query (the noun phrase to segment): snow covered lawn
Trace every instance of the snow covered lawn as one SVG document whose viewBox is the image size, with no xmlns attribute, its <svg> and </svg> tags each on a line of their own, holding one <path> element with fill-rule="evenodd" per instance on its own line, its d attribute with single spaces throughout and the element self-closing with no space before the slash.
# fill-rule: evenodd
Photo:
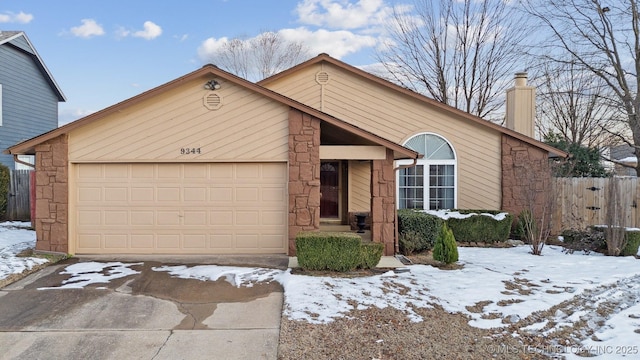
<svg viewBox="0 0 640 360">
<path fill-rule="evenodd" d="M 29 230 L 31 224 L 27 222 L 4 222 L 0 224 L 0 281 L 14 274 L 19 274 L 36 266 L 48 262 L 48 259 L 29 257 L 19 257 L 16 255 L 26 249 L 35 247 L 36 238 L 34 230 Z"/>
<path fill-rule="evenodd" d="M 298 275 L 282 270 L 207 265 L 187 266 L 161 266 L 153 269 L 178 277 L 212 281 L 222 278 L 236 286 L 252 286 L 258 282 L 277 281 L 283 285 L 285 292 L 284 315 L 291 319 L 316 324 L 328 323 L 340 318 L 349 317 L 352 311 L 372 307 L 384 308 L 391 307 L 401 311 L 413 322 L 424 320 L 413 309 L 440 306 L 448 311 L 467 315 L 471 326 L 482 328 L 497 328 L 508 336 L 534 340 L 540 346 L 537 351 L 548 353 L 561 353 L 569 358 L 578 358 L 575 353 L 586 351 L 604 358 L 637 358 L 640 350 L 640 260 L 630 257 L 608 257 L 598 254 L 584 255 L 579 252 L 565 255 L 558 246 L 545 246 L 542 256 L 532 256 L 528 246 L 510 248 L 459 248 L 461 269 L 445 270 L 423 265 L 410 265 L 407 272 L 389 272 L 379 275 L 353 278 Z M 33 232 L 13 228 L 5 223 L 0 226 L 0 278 L 7 273 L 20 271 L 44 260 L 14 257 L 16 253 L 33 244 Z M 77 288 L 93 283 L 105 283 L 116 278 L 137 273 L 130 267 L 136 264 L 86 262 L 67 266 L 63 271 L 71 277 L 59 288 Z"/>
</svg>

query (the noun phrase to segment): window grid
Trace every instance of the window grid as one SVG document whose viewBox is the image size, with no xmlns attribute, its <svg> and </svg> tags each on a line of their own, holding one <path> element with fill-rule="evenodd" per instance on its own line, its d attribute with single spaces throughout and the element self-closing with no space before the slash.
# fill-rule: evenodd
<svg viewBox="0 0 640 360">
<path fill-rule="evenodd" d="M 428 209 L 434 210 L 441 209 L 453 209 L 456 205 L 456 169 L 457 163 L 454 150 L 449 142 L 444 138 L 434 133 L 424 133 L 414 136 L 405 142 L 405 146 L 423 155 L 423 159 L 417 159 L 417 166 L 398 170 L 398 208 L 405 208 Z M 407 160 L 400 160 L 397 164 L 402 165 L 411 163 Z"/>
</svg>

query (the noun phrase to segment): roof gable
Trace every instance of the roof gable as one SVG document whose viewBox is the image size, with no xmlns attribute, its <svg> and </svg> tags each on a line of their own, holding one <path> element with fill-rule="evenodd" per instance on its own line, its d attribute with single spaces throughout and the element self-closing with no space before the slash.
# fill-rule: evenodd
<svg viewBox="0 0 640 360">
<path fill-rule="evenodd" d="M 555 154 L 562 157 L 567 157 L 567 153 L 520 133 L 478 117 L 415 92 L 399 86 L 391 82 L 336 59 L 324 53 L 289 69 L 258 82 L 258 84 L 267 87 L 271 84 L 305 70 L 318 64 L 327 63 L 337 67 L 342 70 L 400 94 L 407 97 L 417 100 L 426 105 L 462 119 L 467 122 L 487 128 L 512 137 L 548 152 Z"/>
<path fill-rule="evenodd" d="M 407 148 L 362 129 L 301 103 L 220 69 L 214 65 L 208 64 L 197 70 L 121 102 L 34 138 L 25 141 L 15 145 L 6 150 L 5 153 L 18 154 L 32 152 L 35 146 L 46 141 L 97 121 L 115 113 L 124 111 L 154 97 L 159 96 L 187 82 L 204 77 L 217 78 L 245 88 L 288 106 L 315 117 L 331 125 L 372 143 L 384 146 L 394 151 L 396 158 L 418 158 L 419 154 Z"/>
<path fill-rule="evenodd" d="M 63 102 L 67 100 L 61 89 L 46 66 L 44 62 L 24 32 L 20 31 L 0 31 L 0 46 L 10 46 L 30 56 L 33 60 L 47 82 L 56 95 L 59 101 Z"/>
</svg>

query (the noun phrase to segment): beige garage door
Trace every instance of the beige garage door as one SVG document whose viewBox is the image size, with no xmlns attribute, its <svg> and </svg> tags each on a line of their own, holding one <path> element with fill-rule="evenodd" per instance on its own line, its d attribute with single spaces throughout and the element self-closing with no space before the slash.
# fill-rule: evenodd
<svg viewBox="0 0 640 360">
<path fill-rule="evenodd" d="M 270 163 L 206 164 L 195 163 L 187 164 L 75 164 L 75 189 L 72 199 L 75 214 L 71 231 L 75 231 L 76 254 L 90 254 L 130 253 L 135 254 L 155 253 L 169 254 L 223 254 L 286 253 L 287 224 L 286 163 Z"/>
</svg>

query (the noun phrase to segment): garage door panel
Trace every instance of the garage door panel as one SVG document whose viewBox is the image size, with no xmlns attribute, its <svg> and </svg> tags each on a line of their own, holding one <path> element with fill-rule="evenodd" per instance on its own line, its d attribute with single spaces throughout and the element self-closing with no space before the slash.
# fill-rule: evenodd
<svg viewBox="0 0 640 360">
<path fill-rule="evenodd" d="M 235 189 L 235 202 L 249 202 L 254 205 L 259 206 L 259 204 L 255 204 L 259 201 L 259 189 L 254 187 L 243 186 L 245 187 L 239 187 Z"/>
<path fill-rule="evenodd" d="M 175 249 L 177 250 L 181 248 L 180 243 L 180 234 L 174 233 L 176 234 L 159 234 L 157 237 L 157 247 L 163 249 L 161 248 L 168 249 Z"/>
<path fill-rule="evenodd" d="M 77 192 L 78 196 L 77 197 L 79 202 L 92 202 L 101 201 L 103 197 L 102 196 L 102 188 L 96 187 L 79 187 Z"/>
<path fill-rule="evenodd" d="M 190 253 L 195 254 L 214 253 L 286 253 L 287 229 L 286 163 L 243 164 L 77 164 L 76 175 L 77 194 L 74 206 L 76 213 L 76 253 Z"/>
<path fill-rule="evenodd" d="M 232 206 L 233 204 L 233 195 L 234 191 L 233 187 L 229 185 L 230 186 L 218 187 L 211 187 L 210 190 L 210 198 L 209 196 L 210 201 L 216 202 L 217 206 L 225 206 L 223 205 Z"/>
<path fill-rule="evenodd" d="M 124 249 L 128 248 L 128 234 L 125 233 L 121 234 L 104 234 L 104 247 L 107 249 Z"/>
<path fill-rule="evenodd" d="M 178 185 L 174 187 L 158 187 L 156 190 L 157 194 L 156 197 L 159 205 L 169 205 L 162 203 L 171 202 L 180 202 L 180 195 L 181 189 Z"/>
<path fill-rule="evenodd" d="M 131 237 L 131 249 L 138 249 L 143 250 L 152 251 L 154 247 L 154 234 L 131 234 L 130 239 Z"/>
<path fill-rule="evenodd" d="M 131 225 L 134 226 L 150 225 L 154 225 L 155 221 L 155 212 L 148 210 L 132 210 L 130 214 L 131 220 Z"/>
<path fill-rule="evenodd" d="M 129 171 L 130 167 L 126 164 L 110 164 L 112 165 L 108 168 L 103 170 L 105 175 L 106 180 L 107 179 L 128 179 L 129 177 Z"/>
<path fill-rule="evenodd" d="M 80 212 L 78 218 L 78 225 L 88 227 L 98 226 L 102 225 L 102 212 L 97 210 L 85 210 L 87 211 Z"/>
<path fill-rule="evenodd" d="M 235 247 L 239 249 L 255 249 L 259 247 L 259 235 L 252 233 L 238 233 L 236 236 L 236 242 Z"/>
<path fill-rule="evenodd" d="M 113 188 L 109 187 L 104 189 L 104 197 L 105 201 L 112 202 L 116 202 L 120 203 L 128 201 L 129 195 L 129 189 L 125 187 L 117 187 Z"/>
<path fill-rule="evenodd" d="M 207 196 L 207 188 L 203 186 L 204 187 L 192 187 L 183 189 L 183 198 L 185 202 L 206 202 Z"/>
</svg>

